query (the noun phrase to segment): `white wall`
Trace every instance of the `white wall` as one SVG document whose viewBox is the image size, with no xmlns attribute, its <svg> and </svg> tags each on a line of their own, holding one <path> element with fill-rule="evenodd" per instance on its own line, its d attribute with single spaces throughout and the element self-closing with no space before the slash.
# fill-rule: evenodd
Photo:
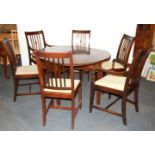
<svg viewBox="0 0 155 155">
<path fill-rule="evenodd" d="M 88 21 L 82 22 L 78 19 L 77 22 L 68 21 L 66 22 L 59 20 L 61 21 L 55 21 L 54 24 L 49 24 L 48 21 L 46 23 L 42 24 L 43 23 L 37 24 L 18 24 L 17 27 L 18 25 L 19 40 L 21 49 L 22 61 L 23 65 L 27 65 L 28 63 L 28 54 L 24 32 L 27 31 L 40 30 L 44 30 L 45 36 L 47 43 L 57 45 L 70 45 L 71 41 L 71 30 L 74 29 L 90 29 L 91 31 L 91 47 L 102 49 L 104 49 L 108 51 L 112 54 L 112 58 L 115 57 L 120 40 L 124 32 L 125 33 L 126 33 L 133 36 L 135 35 L 136 25 L 137 24 L 127 24 L 123 23 L 119 24 L 113 24 L 109 23 L 103 24 L 105 23 L 100 23 L 100 20 L 93 22 Z M 71 23 L 73 24 L 69 24 L 69 23 Z"/>
<path fill-rule="evenodd" d="M 129 2 L 121 0 L 113 1 L 115 0 L 110 0 L 106 1 L 106 3 L 101 0 L 89 0 L 91 1 L 83 0 L 53 0 L 47 1 L 45 0 L 37 3 L 29 0 L 25 2 L 21 2 L 24 7 L 20 8 L 14 16 L 18 18 L 20 16 L 18 24 L 19 37 L 21 49 L 23 66 L 24 65 L 28 64 L 28 54 L 26 46 L 26 42 L 24 34 L 24 31 L 39 30 L 44 30 L 45 35 L 46 39 L 49 44 L 59 45 L 64 44 L 71 44 L 71 29 L 91 29 L 92 33 L 91 38 L 91 47 L 99 48 L 104 49 L 110 51 L 113 57 L 115 56 L 121 37 L 124 33 L 135 36 L 136 25 L 138 21 L 136 19 L 136 23 L 134 18 L 141 19 L 141 16 L 139 16 L 138 12 L 133 16 L 132 11 L 127 9 L 130 8 L 137 11 L 137 7 L 134 7 L 130 0 Z M 121 2 L 121 8 L 117 7 L 119 2 Z M 20 15 L 20 12 L 23 12 L 25 9 L 25 14 Z M 31 4 L 34 3 L 34 5 Z"/>
</svg>

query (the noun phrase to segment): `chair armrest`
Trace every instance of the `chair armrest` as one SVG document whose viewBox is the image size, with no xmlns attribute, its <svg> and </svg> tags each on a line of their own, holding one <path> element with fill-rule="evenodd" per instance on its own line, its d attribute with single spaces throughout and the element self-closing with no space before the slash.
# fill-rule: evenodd
<svg viewBox="0 0 155 155">
<path fill-rule="evenodd" d="M 51 47 L 55 45 L 50 45 L 46 43 L 44 44 L 49 47 Z"/>
<path fill-rule="evenodd" d="M 122 71 L 108 70 L 103 70 L 104 73 L 109 74 L 110 74 L 118 76 L 128 76 L 126 75 L 130 72 L 128 71 Z"/>
</svg>

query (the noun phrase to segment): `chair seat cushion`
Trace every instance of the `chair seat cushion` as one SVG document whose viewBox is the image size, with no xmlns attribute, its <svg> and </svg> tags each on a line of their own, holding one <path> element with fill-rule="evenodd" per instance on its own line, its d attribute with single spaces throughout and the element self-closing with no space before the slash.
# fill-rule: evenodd
<svg viewBox="0 0 155 155">
<path fill-rule="evenodd" d="M 121 76 L 107 75 L 102 78 L 96 81 L 95 84 L 96 85 L 104 87 L 113 89 L 117 90 L 124 91 L 125 84 L 126 80 L 126 77 Z"/>
<path fill-rule="evenodd" d="M 109 61 L 106 61 L 102 63 L 102 69 L 107 70 L 108 70 L 112 69 L 113 62 Z M 121 64 L 117 62 L 114 62 L 114 66 L 113 67 L 116 69 L 124 69 L 124 66 Z"/>
<path fill-rule="evenodd" d="M 17 75 L 30 75 L 28 74 L 33 75 L 37 75 L 38 74 L 38 70 L 36 65 L 31 65 L 27 66 L 21 66 L 17 67 L 16 74 Z"/>
<path fill-rule="evenodd" d="M 58 89 L 60 90 L 56 89 L 44 88 L 43 90 L 47 92 L 53 92 L 58 93 L 56 92 L 61 93 L 71 93 L 71 90 L 64 90 Z M 80 82 L 80 80 L 74 80 L 74 89 L 75 91 L 78 86 Z M 71 79 L 66 79 L 66 87 L 71 87 Z M 54 87 L 55 85 L 55 81 L 56 80 L 52 79 L 53 83 L 52 81 L 53 85 Z M 57 85 L 60 86 L 60 81 L 58 81 Z M 64 82 L 62 79 L 62 86 L 64 86 Z"/>
</svg>

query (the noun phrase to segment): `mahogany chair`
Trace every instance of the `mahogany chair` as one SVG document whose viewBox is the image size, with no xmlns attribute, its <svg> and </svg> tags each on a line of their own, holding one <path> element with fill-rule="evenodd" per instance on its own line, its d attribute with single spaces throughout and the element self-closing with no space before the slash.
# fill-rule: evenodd
<svg viewBox="0 0 155 155">
<path fill-rule="evenodd" d="M 130 53 L 132 47 L 134 42 L 135 38 L 126 34 L 123 34 L 122 38 L 120 42 L 120 43 L 116 57 L 116 59 L 114 59 L 111 61 L 106 61 L 102 63 L 102 67 L 103 71 L 106 70 L 124 71 L 125 71 L 129 64 L 128 65 L 128 60 Z"/>
<path fill-rule="evenodd" d="M 16 97 L 18 96 L 25 95 L 33 95 L 41 93 L 39 92 L 32 92 L 31 89 L 31 85 L 35 84 L 39 84 L 38 80 L 38 72 L 37 67 L 36 65 L 26 66 L 17 66 L 17 62 L 15 54 L 11 44 L 7 38 L 6 38 L 1 41 L 3 42 L 0 42 L 0 50 L 2 50 L 6 52 L 8 56 L 10 62 L 13 79 L 14 85 L 14 96 L 13 100 L 16 101 Z M 19 93 L 18 90 L 18 86 L 25 86 L 28 85 L 29 87 L 29 91 L 27 92 L 23 92 Z M 25 83 L 20 83 L 21 80 L 26 80 L 29 82 Z M 34 79 L 37 79 L 37 81 L 35 82 L 31 82 L 29 81 Z"/>
<path fill-rule="evenodd" d="M 141 74 L 145 61 L 148 56 L 150 52 L 150 50 L 146 51 L 143 50 L 136 55 L 138 56 L 134 58 L 132 63 L 128 71 L 122 72 L 109 71 L 104 77 L 98 80 L 95 80 L 94 75 L 93 76 L 91 85 L 90 102 L 89 112 L 91 113 L 93 108 L 106 112 L 110 113 L 114 115 L 122 117 L 123 123 L 125 125 L 127 125 L 126 112 L 126 102 L 128 102 L 132 103 L 135 107 L 137 113 L 139 111 L 138 104 L 138 96 Z M 117 97 L 113 102 L 108 105 L 104 107 L 99 105 L 94 105 L 93 103 L 95 91 L 99 91 L 105 93 L 109 93 L 114 95 Z M 121 112 L 111 111 L 109 108 L 115 103 L 120 99 L 122 99 L 121 106 Z M 133 91 L 134 93 L 134 101 L 132 101 L 127 98 Z"/>
<path fill-rule="evenodd" d="M 52 45 L 47 44 L 45 40 L 44 32 L 41 30 L 42 31 L 37 31 L 25 32 L 25 35 L 27 43 L 28 53 L 29 57 L 29 61 L 30 65 L 34 63 L 35 65 L 36 61 L 35 59 L 34 52 L 35 50 L 39 50 L 49 46 L 50 48 Z"/>
<path fill-rule="evenodd" d="M 91 31 L 89 30 L 72 30 L 72 38 L 71 40 L 72 50 L 74 54 L 90 54 L 90 45 Z M 80 72 L 80 79 L 82 80 L 83 75 L 83 71 L 79 70 Z M 89 79 L 89 71 L 86 71 L 87 74 L 88 72 L 88 81 Z"/>
<path fill-rule="evenodd" d="M 81 110 L 82 104 L 82 92 L 81 81 L 79 80 L 74 80 L 73 67 L 73 61 L 72 52 L 57 52 L 35 51 L 35 56 L 39 72 L 40 85 L 42 104 L 42 113 L 43 127 L 46 123 L 46 115 L 49 108 L 55 109 L 70 110 L 71 110 L 71 127 L 73 130 L 74 126 L 74 120 L 77 113 L 80 108 Z M 60 103 L 59 104 L 54 102 L 53 99 L 54 99 L 61 100 L 71 100 L 71 105 L 69 106 L 65 106 Z M 75 102 L 75 98 L 78 93 L 79 95 L 79 99 L 78 101 L 79 103 L 76 107 Z M 52 99 L 50 102 L 49 106 L 45 106 L 48 98 Z M 68 73 L 69 70 L 70 74 L 70 78 L 66 78 L 68 77 L 66 73 Z M 65 66 L 66 62 L 68 65 L 68 67 Z"/>
</svg>

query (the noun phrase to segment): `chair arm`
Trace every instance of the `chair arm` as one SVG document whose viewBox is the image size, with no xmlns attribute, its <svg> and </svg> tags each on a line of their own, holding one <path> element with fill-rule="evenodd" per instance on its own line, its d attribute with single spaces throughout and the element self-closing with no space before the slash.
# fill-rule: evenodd
<svg viewBox="0 0 155 155">
<path fill-rule="evenodd" d="M 46 43 L 44 44 L 49 47 L 51 47 L 55 45 L 50 45 Z"/>
<path fill-rule="evenodd" d="M 128 71 L 123 71 L 109 70 L 103 70 L 104 73 L 109 74 L 115 75 L 118 76 L 128 76 L 126 75 L 130 72 Z"/>
</svg>

